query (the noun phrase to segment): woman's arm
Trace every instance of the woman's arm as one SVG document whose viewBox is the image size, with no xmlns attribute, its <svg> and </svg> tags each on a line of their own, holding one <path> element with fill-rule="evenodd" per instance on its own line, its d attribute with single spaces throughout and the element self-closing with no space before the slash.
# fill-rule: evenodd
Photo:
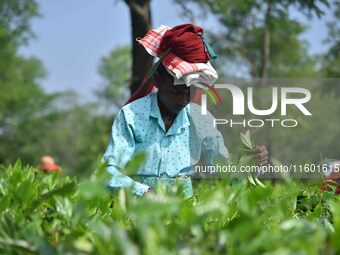
<svg viewBox="0 0 340 255">
<path fill-rule="evenodd" d="M 112 176 L 108 186 L 113 189 L 128 187 L 132 187 L 133 192 L 141 197 L 150 187 L 135 181 L 129 177 L 123 174 L 120 170 L 124 168 L 127 163 L 131 158 L 134 152 L 135 148 L 135 141 L 133 132 L 133 128 L 127 122 L 122 108 L 118 113 L 113 124 L 111 138 L 109 144 L 102 159 L 108 163 L 107 170 Z"/>
</svg>

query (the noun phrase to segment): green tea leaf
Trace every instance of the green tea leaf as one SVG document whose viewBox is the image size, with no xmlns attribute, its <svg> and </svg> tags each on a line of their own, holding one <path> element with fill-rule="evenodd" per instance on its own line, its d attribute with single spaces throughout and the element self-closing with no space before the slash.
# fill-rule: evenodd
<svg viewBox="0 0 340 255">
<path fill-rule="evenodd" d="M 250 133 L 249 129 L 245 134 L 241 133 L 240 134 L 242 143 L 243 143 L 248 149 L 253 150 L 253 145 L 251 141 Z"/>
</svg>

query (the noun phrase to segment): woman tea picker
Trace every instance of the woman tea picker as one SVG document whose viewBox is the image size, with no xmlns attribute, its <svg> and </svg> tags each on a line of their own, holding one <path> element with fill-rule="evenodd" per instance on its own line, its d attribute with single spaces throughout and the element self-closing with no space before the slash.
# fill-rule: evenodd
<svg viewBox="0 0 340 255">
<path fill-rule="evenodd" d="M 205 130 L 199 125 L 195 126 L 191 123 L 190 108 L 190 86 L 200 87 L 200 84 L 212 85 L 218 77 L 216 72 L 209 62 L 210 47 L 202 41 L 203 29 L 191 24 L 184 24 L 171 28 L 163 25 L 155 29 L 151 29 L 146 36 L 138 40 L 148 53 L 160 59 L 149 73 L 140 89 L 129 99 L 127 103 L 118 113 L 113 124 L 111 139 L 103 158 L 108 164 L 107 169 L 112 175 L 109 185 L 111 189 L 130 187 L 134 193 L 141 196 L 145 193 L 154 189 L 160 184 L 171 188 L 175 182 L 179 182 L 183 185 L 185 197 L 192 197 L 191 167 L 200 160 L 200 155 L 204 156 L 205 161 L 211 164 L 216 157 L 227 159 L 228 151 L 224 144 L 222 136 L 219 131 L 211 126 L 209 130 Z M 129 160 L 136 154 L 141 152 L 147 153 L 143 165 L 138 169 L 136 177 L 124 175 L 122 171 Z M 263 146 L 257 148 L 257 155 L 262 163 L 266 163 L 268 154 L 267 149 Z M 195 147 L 192 144 L 190 136 L 195 136 Z"/>
</svg>

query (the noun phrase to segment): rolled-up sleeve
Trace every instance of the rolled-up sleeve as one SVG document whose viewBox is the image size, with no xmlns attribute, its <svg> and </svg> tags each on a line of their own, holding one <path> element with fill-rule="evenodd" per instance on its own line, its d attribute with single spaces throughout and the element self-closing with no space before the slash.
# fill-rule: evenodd
<svg viewBox="0 0 340 255">
<path fill-rule="evenodd" d="M 120 110 L 117 115 L 114 121 L 112 128 L 112 132 L 110 141 L 102 160 L 107 162 L 107 171 L 113 175 L 107 186 L 112 189 L 117 189 L 121 188 L 132 187 L 132 191 L 137 195 L 141 196 L 148 190 L 149 186 L 140 183 L 135 181 L 128 176 L 123 174 L 121 171 L 125 166 L 132 156 L 135 150 L 135 142 L 133 130 L 133 127 L 127 123 L 123 110 Z"/>
</svg>

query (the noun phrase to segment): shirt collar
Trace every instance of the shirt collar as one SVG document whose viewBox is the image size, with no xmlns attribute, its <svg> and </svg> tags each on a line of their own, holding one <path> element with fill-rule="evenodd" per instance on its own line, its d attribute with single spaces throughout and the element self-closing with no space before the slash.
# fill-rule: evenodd
<svg viewBox="0 0 340 255">
<path fill-rule="evenodd" d="M 189 111 L 190 113 L 190 104 L 189 104 L 181 110 L 176 117 L 172 125 L 168 131 L 166 135 L 179 134 L 187 127 L 190 126 Z M 157 93 L 154 93 L 150 95 L 151 99 L 151 103 L 150 116 L 151 116 L 158 119 L 158 124 L 163 128 L 161 129 L 165 130 L 164 122 L 163 121 L 160 112 L 157 99 Z"/>
</svg>

